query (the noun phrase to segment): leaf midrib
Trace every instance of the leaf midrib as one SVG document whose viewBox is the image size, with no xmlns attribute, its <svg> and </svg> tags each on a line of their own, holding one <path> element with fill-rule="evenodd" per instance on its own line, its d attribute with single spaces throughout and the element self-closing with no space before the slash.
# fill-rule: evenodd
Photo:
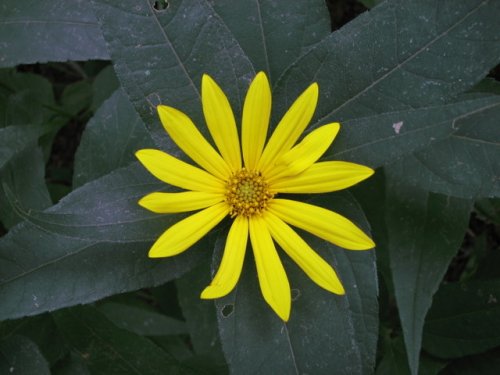
<svg viewBox="0 0 500 375">
<path fill-rule="evenodd" d="M 160 30 L 163 37 L 166 43 L 169 47 L 173 54 L 177 62 L 179 67 L 181 68 L 183 73 L 187 78 L 191 87 L 192 87 L 194 91 L 200 100 L 201 96 L 200 93 L 196 85 L 189 74 L 185 66 L 178 53 L 161 24 L 157 16 L 150 5 L 149 0 L 144 0 L 147 5 L 148 10 L 153 19 Z M 176 13 L 174 17 L 178 14 Z"/>
<path fill-rule="evenodd" d="M 480 8 L 485 6 L 491 0 L 485 0 L 470 11 L 455 23 L 432 39 L 426 44 L 391 69 L 362 90 L 357 93 L 339 106 L 317 120 L 314 124 L 314 126 L 325 121 L 326 119 L 339 111 L 347 105 L 354 101 L 404 66 L 418 56 L 432 45 L 440 40 L 461 24 L 467 19 L 478 11 Z"/>
</svg>

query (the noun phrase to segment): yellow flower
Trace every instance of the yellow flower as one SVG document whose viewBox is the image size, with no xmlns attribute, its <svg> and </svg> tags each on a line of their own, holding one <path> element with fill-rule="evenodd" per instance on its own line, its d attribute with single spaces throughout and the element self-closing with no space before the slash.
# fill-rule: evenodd
<svg viewBox="0 0 500 375">
<path fill-rule="evenodd" d="M 227 216 L 233 219 L 227 238 L 220 266 L 210 285 L 202 293 L 200 298 L 209 299 L 223 297 L 232 291 L 240 276 L 249 237 L 255 258 L 260 287 L 264 298 L 282 320 L 288 321 L 291 307 L 291 292 L 286 274 L 275 247 L 275 242 L 294 260 L 311 279 L 321 287 L 336 294 L 345 294 L 344 289 L 333 268 L 316 253 L 290 226 L 300 228 L 336 245 L 351 250 L 363 250 L 373 248 L 374 242 L 348 219 L 327 209 L 301 202 L 280 197 L 284 193 L 325 193 L 347 188 L 371 176 L 374 170 L 361 165 L 340 161 L 317 161 L 332 143 L 341 126 L 337 123 L 326 124 L 312 131 L 297 143 L 299 138 L 310 121 L 317 105 L 318 86 L 315 82 L 305 90 L 285 114 L 266 144 L 271 107 L 271 91 L 266 75 L 261 71 L 251 83 L 244 102 L 241 131 L 241 145 L 233 113 L 225 94 L 207 74 L 202 77 L 202 106 L 207 125 L 217 149 L 214 149 L 185 114 L 171 107 L 160 105 L 158 111 L 163 126 L 173 140 L 200 168 L 193 166 L 159 150 L 143 149 L 136 153 L 137 158 L 155 176 L 162 181 L 188 191 L 173 193 L 155 192 L 144 197 L 138 202 L 142 207 L 157 213 L 173 213 L 200 210 L 173 225 L 162 234 L 150 249 L 149 256 L 154 258 L 174 256 L 186 250 L 204 236 Z"/>
</svg>

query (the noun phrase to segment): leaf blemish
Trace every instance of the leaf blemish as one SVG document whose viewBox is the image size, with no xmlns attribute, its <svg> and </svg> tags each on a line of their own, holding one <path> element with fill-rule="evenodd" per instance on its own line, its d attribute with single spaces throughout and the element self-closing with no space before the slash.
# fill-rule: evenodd
<svg viewBox="0 0 500 375">
<path fill-rule="evenodd" d="M 299 289 L 291 289 L 291 295 L 292 301 L 295 301 L 299 299 L 301 295 L 301 293 Z"/>
<path fill-rule="evenodd" d="M 170 5 L 168 1 L 164 0 L 156 0 L 153 5 L 153 9 L 158 12 L 161 12 L 167 9 L 169 6 Z"/>
<path fill-rule="evenodd" d="M 227 304 L 229 305 L 224 305 L 221 311 L 222 316 L 226 318 L 230 316 L 234 311 L 234 306 L 231 304 Z"/>
<path fill-rule="evenodd" d="M 153 92 L 146 97 L 146 99 L 152 108 L 156 108 L 157 106 L 161 104 L 161 100 L 159 94 L 154 92 Z"/>
<path fill-rule="evenodd" d="M 392 126 L 396 134 L 399 134 L 401 129 L 403 125 L 403 121 L 398 121 L 400 122 L 393 123 L 393 125 Z"/>
</svg>

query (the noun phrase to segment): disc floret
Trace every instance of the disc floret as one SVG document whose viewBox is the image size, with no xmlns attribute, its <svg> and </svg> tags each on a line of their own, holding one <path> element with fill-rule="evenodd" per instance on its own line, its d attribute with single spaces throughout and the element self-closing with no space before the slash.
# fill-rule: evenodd
<svg viewBox="0 0 500 375">
<path fill-rule="evenodd" d="M 269 186 L 259 171 L 250 171 L 245 168 L 243 168 L 231 175 L 226 184 L 226 201 L 230 207 L 230 217 L 241 216 L 248 217 L 261 214 L 266 209 L 268 201 L 272 199 L 274 195 L 269 189 Z"/>
</svg>

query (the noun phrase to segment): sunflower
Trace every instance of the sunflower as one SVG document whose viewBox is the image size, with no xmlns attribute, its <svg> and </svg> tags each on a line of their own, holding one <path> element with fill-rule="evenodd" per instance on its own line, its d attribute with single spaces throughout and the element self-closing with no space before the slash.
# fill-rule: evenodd
<svg viewBox="0 0 500 375">
<path fill-rule="evenodd" d="M 138 203 L 143 207 L 158 214 L 198 211 L 169 227 L 154 243 L 148 255 L 153 258 L 173 256 L 185 251 L 204 236 L 227 216 L 232 219 L 222 259 L 212 283 L 201 292 L 201 299 L 213 299 L 225 296 L 233 290 L 240 276 L 249 238 L 254 255 L 261 291 L 265 300 L 282 320 L 288 321 L 291 307 L 291 293 L 289 283 L 275 246 L 276 242 L 317 285 L 333 293 L 344 294 L 344 289 L 334 269 L 314 251 L 291 227 L 297 227 L 334 244 L 349 250 L 366 250 L 374 247 L 374 242 L 350 220 L 325 208 L 281 197 L 287 193 L 325 193 L 347 188 L 371 176 L 374 170 L 365 166 L 341 161 L 318 161 L 334 140 L 340 128 L 339 123 L 327 124 L 312 131 L 299 142 L 299 138 L 312 118 L 318 99 L 318 85 L 314 82 L 297 98 L 276 127 L 266 144 L 271 108 L 271 89 L 265 73 L 259 72 L 251 83 L 244 102 L 241 130 L 241 144 L 233 113 L 227 97 L 211 77 L 203 75 L 201 96 L 205 120 L 216 149 L 207 141 L 188 116 L 176 109 L 163 105 L 158 106 L 159 117 L 167 133 L 179 147 L 199 168 L 156 149 L 142 149 L 135 154 L 147 170 L 163 182 L 185 190 L 173 193 L 155 192 L 143 197 Z"/>
</svg>

